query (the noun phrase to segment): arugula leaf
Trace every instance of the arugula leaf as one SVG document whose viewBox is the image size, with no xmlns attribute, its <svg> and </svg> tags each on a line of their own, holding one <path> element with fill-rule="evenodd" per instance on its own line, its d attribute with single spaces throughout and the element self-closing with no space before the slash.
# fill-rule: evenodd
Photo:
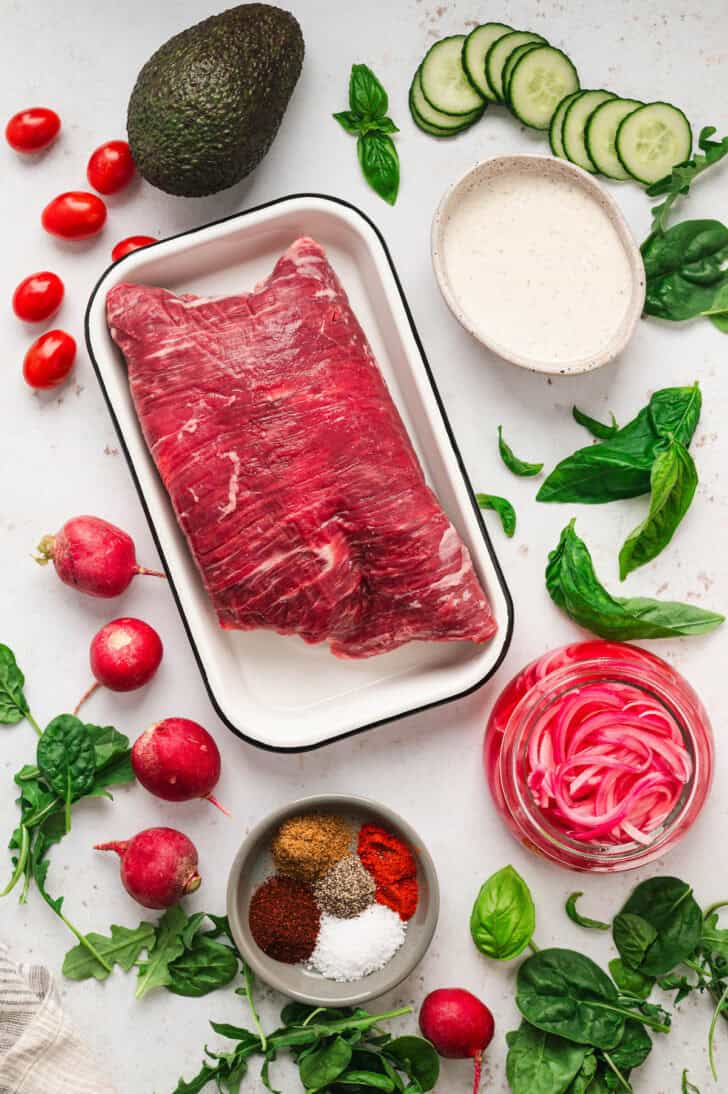
<svg viewBox="0 0 728 1094">
<path fill-rule="evenodd" d="M 619 430 L 615 416 L 611 412 L 611 424 L 605 424 L 587 415 L 575 406 L 572 406 L 572 413 L 574 420 L 589 431 L 593 436 L 601 440 L 608 440 L 616 434 Z"/>
<path fill-rule="evenodd" d="M 142 921 L 136 929 L 112 924 L 109 937 L 93 932 L 87 933 L 86 938 L 110 964 L 117 965 L 127 972 L 134 966 L 143 950 L 149 949 L 155 938 L 155 929 L 152 923 Z M 84 945 L 79 944 L 66 953 L 62 968 L 63 975 L 69 979 L 78 981 L 93 978 L 104 981 L 109 975 L 109 970 L 100 964 Z"/>
<path fill-rule="evenodd" d="M 0 724 L 11 725 L 17 724 L 27 716 L 29 709 L 27 701 L 23 690 L 25 682 L 24 676 L 17 664 L 15 656 L 8 646 L 0 643 Z"/>
<path fill-rule="evenodd" d="M 349 104 L 351 111 L 362 117 L 372 119 L 380 118 L 386 115 L 388 108 L 388 96 L 382 85 L 370 68 L 364 64 L 354 64 L 351 69 L 349 87 Z"/>
<path fill-rule="evenodd" d="M 177 958 L 181 956 L 185 948 L 181 936 L 187 922 L 187 916 L 179 905 L 174 905 L 165 912 L 159 922 L 154 946 L 149 953 L 147 960 L 139 965 L 139 976 L 135 995 L 139 1000 L 156 987 L 165 987 L 173 980 L 169 966 Z"/>
<path fill-rule="evenodd" d="M 506 499 L 496 495 L 481 493 L 476 493 L 476 500 L 481 510 L 492 510 L 498 513 L 500 518 L 504 533 L 511 539 L 516 531 L 516 512 L 512 504 Z"/>
<path fill-rule="evenodd" d="M 673 206 L 680 196 L 688 193 L 692 183 L 701 173 L 728 154 L 728 136 L 719 141 L 710 140 L 717 130 L 713 125 L 702 128 L 698 138 L 698 143 L 701 153 L 697 153 L 691 158 L 675 166 L 668 175 L 646 188 L 647 195 L 651 197 L 666 195 L 665 200 L 652 208 L 652 232 L 665 232 L 667 218 Z"/>
<path fill-rule="evenodd" d="M 641 247 L 646 276 L 645 313 L 674 322 L 695 318 L 711 308 L 719 290 L 728 283 L 728 271 L 725 267 L 728 259 L 728 227 L 716 220 L 698 219 L 678 223 L 663 233 L 650 236 Z"/>
<path fill-rule="evenodd" d="M 576 534 L 573 519 L 563 530 L 557 548 L 550 553 L 546 571 L 546 587 L 554 603 L 579 625 L 604 638 L 622 641 L 633 639 L 659 638 L 708 633 L 724 622 L 724 616 L 687 604 L 639 597 L 627 598 L 613 597 L 603 586 L 595 574 L 590 554 L 585 544 Z"/>
<path fill-rule="evenodd" d="M 399 158 L 396 147 L 390 136 L 374 131 L 369 131 L 357 139 L 357 153 L 364 177 L 372 188 L 391 205 L 395 204 L 399 190 L 400 176 Z"/>
<path fill-rule="evenodd" d="M 499 452 L 502 460 L 506 467 L 515 474 L 521 477 L 531 477 L 540 473 L 543 468 L 543 463 L 530 463 L 522 460 L 515 456 L 512 450 L 503 438 L 501 424 L 498 427 L 498 436 Z"/>
<path fill-rule="evenodd" d="M 576 907 L 577 900 L 584 895 L 582 891 L 574 891 L 568 898 L 565 905 L 565 910 L 568 917 L 576 924 L 587 929 L 593 929 L 606 931 L 610 929 L 610 924 L 586 917 L 580 914 Z"/>
<path fill-rule="evenodd" d="M 659 452 L 651 470 L 651 492 L 649 512 L 645 518 L 633 531 L 622 546 L 619 556 L 620 577 L 623 581 L 629 573 L 655 558 L 669 543 L 691 504 L 698 484 L 697 470 L 689 451 L 678 441 L 674 441 L 666 448 Z"/>
</svg>

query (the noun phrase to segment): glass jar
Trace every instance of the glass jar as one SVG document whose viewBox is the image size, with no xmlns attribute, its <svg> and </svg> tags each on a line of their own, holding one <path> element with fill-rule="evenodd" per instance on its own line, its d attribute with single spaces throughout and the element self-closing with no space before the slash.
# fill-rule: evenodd
<svg viewBox="0 0 728 1094">
<path fill-rule="evenodd" d="M 615 872 L 642 866 L 667 852 L 694 823 L 709 793 L 714 765 L 714 744 L 710 721 L 699 699 L 685 679 L 663 660 L 641 648 L 616 642 L 594 640 L 558 648 L 530 663 L 506 686 L 493 707 L 485 732 L 484 757 L 486 776 L 494 802 L 511 832 L 529 849 L 570 869 L 597 872 Z M 620 709 L 624 712 L 633 705 L 632 694 L 653 720 L 669 719 L 670 730 L 687 767 L 679 794 L 664 819 L 645 837 L 610 842 L 574 836 L 538 802 L 539 787 L 534 781 L 533 756 L 540 739 L 533 736 L 550 718 L 556 725 L 565 703 L 581 692 L 582 698 L 608 693 L 611 686 L 614 696 L 630 694 L 630 702 Z"/>
</svg>

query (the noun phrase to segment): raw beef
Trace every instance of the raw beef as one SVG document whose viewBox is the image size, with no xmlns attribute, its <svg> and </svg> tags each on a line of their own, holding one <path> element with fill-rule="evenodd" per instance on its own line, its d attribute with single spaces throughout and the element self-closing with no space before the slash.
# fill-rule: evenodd
<svg viewBox="0 0 728 1094">
<path fill-rule="evenodd" d="M 279 259 L 271 276 L 251 293 L 219 298 L 178 296 L 162 288 L 120 283 L 107 294 L 107 313 L 111 333 L 126 358 L 134 404 L 148 444 L 223 628 L 269 628 L 313 642 L 328 640 L 335 655 L 357 659 L 389 651 L 412 639 L 488 641 L 497 627 L 465 546 L 424 480 L 420 465 L 362 330 L 321 246 L 302 237 Z"/>
</svg>

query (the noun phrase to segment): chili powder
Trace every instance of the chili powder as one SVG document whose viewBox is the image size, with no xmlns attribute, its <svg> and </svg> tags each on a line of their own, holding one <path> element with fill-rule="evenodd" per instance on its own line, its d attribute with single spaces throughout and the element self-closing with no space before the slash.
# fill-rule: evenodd
<svg viewBox="0 0 728 1094">
<path fill-rule="evenodd" d="M 251 900 L 249 908 L 249 926 L 254 940 L 266 955 L 284 963 L 293 964 L 307 960 L 313 952 L 318 937 L 320 922 L 320 913 L 310 886 L 288 877 L 273 876 L 258 887 Z"/>
<path fill-rule="evenodd" d="M 358 853 L 363 864 L 373 877 L 377 886 L 375 896 L 376 901 L 391 908 L 405 921 L 414 916 L 418 903 L 417 865 L 412 851 L 402 840 L 375 824 L 365 824 L 360 831 L 358 841 Z"/>
<path fill-rule="evenodd" d="M 379 903 L 387 906 L 399 914 L 400 918 L 405 922 L 412 918 L 417 909 L 419 897 L 418 881 L 416 877 L 403 879 L 387 885 L 378 886 L 375 895 L 375 900 Z"/>
</svg>

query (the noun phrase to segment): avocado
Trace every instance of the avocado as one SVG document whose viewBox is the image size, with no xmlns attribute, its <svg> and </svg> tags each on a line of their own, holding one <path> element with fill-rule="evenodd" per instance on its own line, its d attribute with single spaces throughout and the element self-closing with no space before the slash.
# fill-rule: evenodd
<svg viewBox="0 0 728 1094">
<path fill-rule="evenodd" d="M 147 181 L 170 194 L 188 196 L 205 196 L 234 185 L 258 165 L 273 141 L 301 71 L 305 47 L 300 27 L 294 15 L 271 5 L 250 2 L 208 18 L 172 37 L 154 53 L 140 71 L 129 101 L 127 124 L 129 144 L 138 170 Z"/>
</svg>

